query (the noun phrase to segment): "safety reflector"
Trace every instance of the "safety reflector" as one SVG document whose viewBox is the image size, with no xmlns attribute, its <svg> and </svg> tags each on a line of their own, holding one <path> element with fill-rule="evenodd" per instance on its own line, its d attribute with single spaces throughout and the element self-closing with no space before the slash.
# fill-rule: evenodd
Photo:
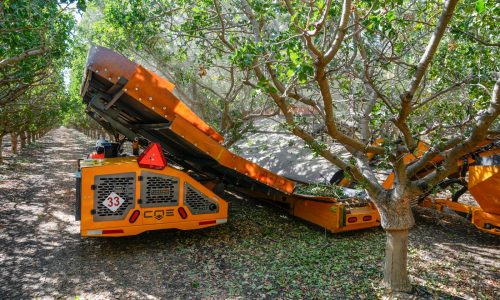
<svg viewBox="0 0 500 300">
<path fill-rule="evenodd" d="M 88 230 L 87 233 L 89 235 L 94 235 L 109 234 L 113 234 L 124 233 L 123 229 L 113 229 L 111 230 Z"/>
<path fill-rule="evenodd" d="M 211 220 L 209 221 L 203 221 L 199 222 L 199 225 L 207 225 L 216 224 L 216 220 Z"/>
<path fill-rule="evenodd" d="M 205 221 L 201 221 L 200 220 L 199 225 L 207 225 L 218 224 L 222 224 L 227 222 L 227 219 L 219 219 L 215 220 Z"/>
<path fill-rule="evenodd" d="M 179 207 L 178 211 L 182 219 L 186 219 L 187 218 L 187 214 L 184 208 L 183 207 Z"/>
<path fill-rule="evenodd" d="M 357 217 L 349 217 L 347 221 L 349 222 L 347 223 L 353 223 L 357 222 Z"/>
<path fill-rule="evenodd" d="M 102 230 L 88 230 L 87 233 L 89 235 L 98 235 L 102 234 Z"/>
<path fill-rule="evenodd" d="M 138 158 L 137 161 L 140 167 L 145 168 L 163 170 L 167 164 L 161 146 L 157 143 L 152 143 L 146 148 Z"/>
<path fill-rule="evenodd" d="M 102 230 L 102 234 L 113 234 L 124 233 L 123 229 L 114 229 L 110 230 Z"/>
<path fill-rule="evenodd" d="M 132 223 L 134 223 L 138 218 L 140 214 L 140 211 L 139 210 L 135 210 L 132 214 L 130 218 L 129 217 L 129 222 Z"/>
<path fill-rule="evenodd" d="M 372 216 L 368 215 L 367 216 L 363 216 L 363 221 L 368 221 L 372 220 Z"/>
</svg>

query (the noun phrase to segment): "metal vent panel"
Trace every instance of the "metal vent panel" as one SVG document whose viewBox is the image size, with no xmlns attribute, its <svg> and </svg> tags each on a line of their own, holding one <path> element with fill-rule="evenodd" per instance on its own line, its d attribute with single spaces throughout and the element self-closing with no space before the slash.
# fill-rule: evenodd
<svg viewBox="0 0 500 300">
<path fill-rule="evenodd" d="M 202 214 L 217 213 L 219 210 L 218 203 L 206 196 L 189 184 L 189 183 L 185 182 L 184 187 L 184 203 L 188 208 L 192 215 Z"/>
<path fill-rule="evenodd" d="M 135 207 L 135 195 L 136 187 L 135 172 L 124 173 L 94 176 L 94 183 L 95 187 L 94 196 L 94 206 L 95 212 L 94 217 L 94 221 L 100 221 L 121 220 L 125 218 L 130 210 Z M 120 196 L 124 201 L 120 207 L 114 212 L 103 205 L 103 202 L 113 191 Z"/>
<path fill-rule="evenodd" d="M 141 207 L 154 207 L 177 206 L 179 202 L 179 187 L 180 179 L 176 177 L 173 177 L 151 172 L 142 172 L 141 193 Z"/>
</svg>

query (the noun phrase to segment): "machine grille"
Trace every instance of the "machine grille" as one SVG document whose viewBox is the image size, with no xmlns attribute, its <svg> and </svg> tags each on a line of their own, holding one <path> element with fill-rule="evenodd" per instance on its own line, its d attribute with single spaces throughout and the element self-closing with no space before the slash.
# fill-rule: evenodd
<svg viewBox="0 0 500 300">
<path fill-rule="evenodd" d="M 203 194 L 189 184 L 185 182 L 184 191 L 184 203 L 185 203 L 192 215 L 201 214 L 205 214 L 214 213 L 218 212 L 218 204 L 213 200 Z"/>
<path fill-rule="evenodd" d="M 173 206 L 177 206 L 179 201 L 179 178 L 164 175 L 150 172 L 142 172 L 141 195 L 141 207 L 152 207 Z"/>
<path fill-rule="evenodd" d="M 136 188 L 135 183 L 135 173 L 126 173 L 107 175 L 103 175 L 95 176 L 94 181 L 95 188 L 94 197 L 94 206 L 95 212 L 94 217 L 94 221 L 99 221 L 120 220 L 124 219 L 130 210 L 135 207 L 135 192 Z M 118 194 L 124 201 L 120 207 L 114 212 L 106 207 L 102 202 L 113 192 Z"/>
</svg>

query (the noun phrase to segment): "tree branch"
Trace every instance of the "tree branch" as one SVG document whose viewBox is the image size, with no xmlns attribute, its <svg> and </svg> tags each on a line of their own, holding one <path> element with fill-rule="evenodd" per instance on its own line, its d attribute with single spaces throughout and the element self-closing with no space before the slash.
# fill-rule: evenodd
<svg viewBox="0 0 500 300">
<path fill-rule="evenodd" d="M 438 97 L 456 89 L 461 86 L 461 85 L 469 82 L 473 80 L 473 79 L 477 77 L 473 75 L 469 76 L 465 79 L 459 82 L 455 83 L 449 87 L 445 89 L 439 91 L 414 106 L 414 109 L 417 109 L 421 107 Z"/>
<path fill-rule="evenodd" d="M 32 49 L 24 52 L 14 57 L 6 58 L 0 61 L 0 69 L 4 68 L 8 65 L 10 65 L 18 62 L 32 56 L 36 56 L 41 55 L 47 52 L 48 48 L 43 47 L 39 49 Z"/>
<path fill-rule="evenodd" d="M 335 38 L 331 46 L 326 52 L 324 57 L 319 63 L 325 66 L 332 60 L 338 51 L 344 39 L 349 21 L 351 10 L 352 0 L 344 0 L 342 9 L 342 13 L 341 18 Z"/>
<path fill-rule="evenodd" d="M 490 127 L 500 114 L 500 76 L 499 76 L 494 86 L 489 107 L 479 115 L 478 122 L 472 129 L 470 136 L 463 142 L 455 146 L 444 154 L 445 160 L 441 168 L 419 180 L 415 182 L 416 186 L 426 185 L 430 187 L 435 186 L 450 174 L 454 173 L 457 169 L 457 165 L 456 161 L 461 157 L 471 152 L 478 144 L 484 140 Z"/>
<path fill-rule="evenodd" d="M 416 147 L 416 143 L 406 122 L 406 120 L 412 111 L 412 101 L 416 91 L 420 85 L 422 79 L 426 72 L 428 67 L 434 56 L 444 34 L 448 24 L 451 19 L 458 0 L 448 0 L 444 6 L 436 29 L 428 43 L 427 47 L 418 64 L 414 75 L 407 91 L 400 95 L 401 107 L 398 118 L 393 122 L 403 135 L 406 145 L 412 150 Z"/>
</svg>

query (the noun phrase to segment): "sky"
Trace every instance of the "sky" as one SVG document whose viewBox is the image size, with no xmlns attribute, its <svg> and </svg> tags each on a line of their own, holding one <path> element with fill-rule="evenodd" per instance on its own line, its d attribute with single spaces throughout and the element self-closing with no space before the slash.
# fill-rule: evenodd
<svg viewBox="0 0 500 300">
<path fill-rule="evenodd" d="M 82 18 L 82 12 L 79 11 L 76 7 L 76 3 L 71 3 L 69 7 L 69 9 L 71 9 L 73 16 L 76 21 L 76 25 L 77 27 Z M 67 67 L 63 69 L 63 75 L 65 90 L 68 91 L 69 89 L 70 82 L 70 78 L 71 70 Z"/>
</svg>

